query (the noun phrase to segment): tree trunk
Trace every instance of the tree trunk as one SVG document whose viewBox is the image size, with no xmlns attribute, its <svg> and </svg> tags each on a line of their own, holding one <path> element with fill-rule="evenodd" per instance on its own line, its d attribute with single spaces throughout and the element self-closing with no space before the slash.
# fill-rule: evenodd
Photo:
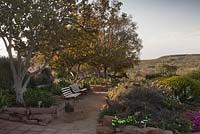
<svg viewBox="0 0 200 134">
<path fill-rule="evenodd" d="M 14 79 L 14 88 L 16 95 L 16 103 L 19 104 L 26 106 L 25 105 L 24 96 L 23 98 L 24 93 L 26 90 L 26 88 L 30 80 L 31 76 L 28 76 L 28 77 L 24 82 L 24 78 L 23 77 Z"/>
<path fill-rule="evenodd" d="M 24 91 L 23 93 L 22 89 L 17 89 L 15 90 L 16 94 L 16 103 L 19 104 L 25 105 L 25 102 L 23 97 Z"/>
<path fill-rule="evenodd" d="M 106 80 L 107 76 L 107 67 L 105 65 L 104 70 L 104 77 Z"/>
<path fill-rule="evenodd" d="M 101 70 L 98 66 L 96 69 L 97 69 L 97 77 L 100 78 L 101 76 Z"/>
<path fill-rule="evenodd" d="M 75 75 L 75 80 L 74 80 L 76 84 L 79 78 L 80 70 L 81 64 L 78 64 L 77 68 L 76 77 Z"/>
</svg>

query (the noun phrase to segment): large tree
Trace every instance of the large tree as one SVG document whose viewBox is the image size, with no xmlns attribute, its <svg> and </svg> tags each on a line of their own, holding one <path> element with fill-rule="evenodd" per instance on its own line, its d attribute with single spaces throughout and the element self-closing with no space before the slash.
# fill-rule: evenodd
<svg viewBox="0 0 200 134">
<path fill-rule="evenodd" d="M 73 9 L 75 5 L 74 1 L 56 0 L 0 0 L 0 36 L 3 40 L 9 56 L 11 69 L 13 74 L 14 85 L 13 87 L 16 93 L 16 99 L 17 103 L 24 104 L 23 94 L 26 90 L 27 85 L 31 77 L 36 74 L 42 71 L 49 63 L 56 52 L 57 51 L 66 47 L 70 46 L 70 38 L 72 35 L 69 28 L 73 22 Z M 39 65 L 32 67 L 32 65 L 37 65 L 32 63 L 32 59 L 39 54 L 42 58 L 43 63 Z M 17 59 L 17 64 L 14 64 L 14 59 Z"/>
<path fill-rule="evenodd" d="M 95 47 L 94 42 L 96 41 L 98 33 L 97 27 L 98 23 L 97 18 L 95 14 L 95 12 L 93 12 L 93 3 L 89 3 L 88 1 L 84 1 L 84 2 L 79 4 L 77 9 L 75 10 L 74 10 L 76 18 L 76 23 L 75 23 L 70 27 L 74 30 L 75 36 L 73 37 L 72 46 L 61 51 L 57 53 L 52 62 L 51 66 L 57 73 L 59 77 L 66 78 L 70 75 L 74 77 L 70 77 L 75 81 L 79 80 L 78 79 L 79 73 L 82 65 L 86 63 L 90 60 L 93 55 L 94 47 Z"/>
<path fill-rule="evenodd" d="M 99 68 L 103 68 L 104 70 L 104 75 L 106 78 L 108 68 L 115 72 L 118 72 L 126 68 L 132 67 L 133 66 L 135 62 L 137 62 L 139 57 L 139 53 L 142 47 L 141 45 L 141 41 L 138 37 L 138 35 L 136 32 L 136 23 L 133 22 L 131 17 L 129 16 L 125 13 L 121 13 L 121 7 L 122 3 L 118 1 L 114 1 L 110 2 L 109 0 L 98 0 L 95 4 L 95 11 L 99 19 L 99 37 L 96 43 L 95 55 L 92 57 L 94 57 L 91 63 Z"/>
</svg>

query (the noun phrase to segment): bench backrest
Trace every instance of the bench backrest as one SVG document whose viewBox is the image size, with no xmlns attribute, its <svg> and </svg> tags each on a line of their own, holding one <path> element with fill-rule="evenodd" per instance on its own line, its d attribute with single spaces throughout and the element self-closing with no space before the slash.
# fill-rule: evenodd
<svg viewBox="0 0 200 134">
<path fill-rule="evenodd" d="M 77 84 L 72 84 L 74 85 L 70 85 L 70 86 L 72 90 L 72 91 L 76 93 L 76 92 L 80 92 L 80 90 Z"/>
<path fill-rule="evenodd" d="M 72 92 L 70 88 L 71 87 L 63 87 L 65 88 L 61 88 L 61 90 L 64 96 L 68 96 L 68 95 L 72 94 Z"/>
</svg>

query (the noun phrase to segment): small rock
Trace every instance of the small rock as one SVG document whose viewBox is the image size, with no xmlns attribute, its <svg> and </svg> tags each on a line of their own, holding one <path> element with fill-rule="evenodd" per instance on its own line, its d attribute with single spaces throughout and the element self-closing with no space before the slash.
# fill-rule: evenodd
<svg viewBox="0 0 200 134">
<path fill-rule="evenodd" d="M 118 133 L 122 132 L 121 129 L 117 128 L 116 128 L 115 132 Z"/>
<path fill-rule="evenodd" d="M 129 125 L 130 126 L 126 126 L 121 128 L 122 132 L 124 132 L 126 134 L 133 134 L 131 133 L 135 130 L 138 130 L 139 128 L 135 126 Z"/>
<path fill-rule="evenodd" d="M 115 132 L 114 128 L 109 127 L 105 126 L 98 126 L 97 129 L 97 134 L 113 134 Z"/>
<path fill-rule="evenodd" d="M 105 115 L 103 118 L 103 126 L 112 126 L 112 120 L 115 118 L 112 116 Z"/>
</svg>

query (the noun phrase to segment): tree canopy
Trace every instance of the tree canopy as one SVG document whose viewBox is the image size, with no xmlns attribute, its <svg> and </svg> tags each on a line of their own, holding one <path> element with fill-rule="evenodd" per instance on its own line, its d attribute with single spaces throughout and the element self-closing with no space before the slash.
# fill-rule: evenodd
<svg viewBox="0 0 200 134">
<path fill-rule="evenodd" d="M 142 47 L 141 42 L 136 31 L 136 23 L 132 21 L 132 18 L 125 13 L 121 13 L 121 2 L 115 0 L 111 1 L 107 0 L 98 0 L 93 2 L 86 0 L 79 1 L 78 3 L 74 0 L 68 1 L 64 0 L 0 0 L 0 36 L 3 40 L 9 56 L 10 64 L 13 76 L 14 85 L 13 87 L 16 93 L 16 101 L 21 104 L 24 104 L 23 95 L 31 77 L 41 72 L 50 62 L 52 68 L 62 73 L 70 72 L 73 67 L 78 67 L 76 75 L 77 77 L 81 65 L 86 64 L 102 70 L 103 67 L 106 77 L 108 69 L 114 72 L 119 72 L 134 65 L 139 58 L 139 53 Z M 16 60 L 16 64 L 13 62 Z"/>
</svg>

